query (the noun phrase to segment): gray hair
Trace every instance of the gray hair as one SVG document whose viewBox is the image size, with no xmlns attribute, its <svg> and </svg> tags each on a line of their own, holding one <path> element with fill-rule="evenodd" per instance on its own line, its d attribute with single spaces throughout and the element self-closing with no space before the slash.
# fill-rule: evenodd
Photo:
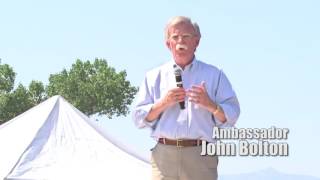
<svg viewBox="0 0 320 180">
<path fill-rule="evenodd" d="M 196 22 L 192 22 L 190 18 L 183 16 L 178 16 L 171 18 L 168 22 L 165 28 L 165 38 L 168 39 L 169 37 L 169 29 L 170 27 L 181 23 L 190 24 L 192 25 L 196 34 L 195 34 L 200 40 L 201 36 L 200 29 L 198 24 Z"/>
</svg>

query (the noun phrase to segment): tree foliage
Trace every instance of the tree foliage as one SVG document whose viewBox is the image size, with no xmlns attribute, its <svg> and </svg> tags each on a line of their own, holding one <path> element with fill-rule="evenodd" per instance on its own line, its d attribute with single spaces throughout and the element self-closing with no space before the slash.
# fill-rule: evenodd
<svg viewBox="0 0 320 180">
<path fill-rule="evenodd" d="M 88 115 L 97 114 L 106 115 L 110 118 L 114 115 L 126 115 L 129 111 L 128 105 L 132 103 L 134 96 L 137 92 L 137 88 L 130 85 L 130 82 L 126 78 L 127 75 L 125 71 L 116 72 L 114 68 L 108 66 L 107 61 L 103 59 L 97 59 L 93 62 L 77 60 L 72 66 L 70 70 L 65 69 L 56 74 L 50 75 L 49 80 L 49 84 L 46 88 L 41 81 L 32 81 L 27 88 L 20 84 L 14 89 L 15 78 L 16 74 L 10 66 L 6 64 L 0 64 L 0 124 L 1 124 L 11 119 L 24 112 L 30 108 L 40 103 L 49 97 L 56 95 L 60 95 L 65 98 L 81 111 Z"/>
<path fill-rule="evenodd" d="M 32 81 L 30 84 L 28 89 L 21 84 L 18 85 L 16 89 L 14 89 L 14 83 L 16 74 L 10 66 L 6 64 L 0 65 L 0 124 L 1 124 L 11 119 L 24 112 L 35 105 L 41 103 L 45 98 L 45 91 L 44 87 L 42 83 L 38 81 Z"/>
<path fill-rule="evenodd" d="M 33 80 L 30 84 L 29 87 L 28 91 L 30 99 L 33 105 L 36 105 L 40 103 L 44 100 L 47 99 L 47 96 L 45 92 L 45 88 L 42 82 Z"/>
<path fill-rule="evenodd" d="M 0 94 L 7 93 L 8 93 L 12 90 L 14 86 L 14 82 L 16 74 L 11 67 L 7 64 L 3 64 L 2 66 L 0 62 Z"/>
<path fill-rule="evenodd" d="M 47 92 L 48 96 L 61 95 L 65 98 L 81 111 L 88 115 L 97 114 L 102 115 L 106 115 L 110 118 L 114 115 L 126 115 L 129 111 L 128 105 L 132 103 L 134 96 L 137 92 L 137 88 L 130 85 L 130 82 L 126 78 L 126 71 L 121 71 L 117 73 L 114 68 L 109 66 L 106 60 L 102 59 L 97 59 L 91 64 L 89 60 L 84 62 L 78 59 L 72 66 L 69 71 L 65 69 L 59 73 L 50 75 L 49 80 L 49 84 L 47 88 Z"/>
</svg>

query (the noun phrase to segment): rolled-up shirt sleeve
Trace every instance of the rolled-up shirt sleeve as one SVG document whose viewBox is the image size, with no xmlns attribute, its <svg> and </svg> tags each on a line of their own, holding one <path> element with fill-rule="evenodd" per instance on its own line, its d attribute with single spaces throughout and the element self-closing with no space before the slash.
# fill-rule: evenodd
<svg viewBox="0 0 320 180">
<path fill-rule="evenodd" d="M 226 122 L 222 123 L 221 121 L 217 119 L 215 124 L 219 127 L 233 127 L 237 121 L 239 117 L 240 113 L 240 106 L 236 95 L 229 81 L 223 71 L 220 71 L 219 81 L 216 93 L 216 102 L 221 108 L 224 112 L 226 118 Z"/>
<path fill-rule="evenodd" d="M 152 93 L 148 85 L 148 82 L 146 76 L 144 81 L 140 86 L 136 102 L 132 115 L 133 115 L 133 119 L 135 124 L 138 128 L 151 127 L 151 128 L 155 125 L 156 121 L 157 120 L 150 122 L 146 121 L 146 117 L 150 111 L 154 103 Z"/>
</svg>

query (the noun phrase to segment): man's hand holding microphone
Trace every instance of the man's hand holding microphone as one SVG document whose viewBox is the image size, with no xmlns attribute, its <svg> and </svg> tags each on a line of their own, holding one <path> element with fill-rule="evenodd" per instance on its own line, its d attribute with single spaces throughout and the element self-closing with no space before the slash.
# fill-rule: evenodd
<svg viewBox="0 0 320 180">
<path fill-rule="evenodd" d="M 185 109 L 185 100 L 188 96 L 188 100 L 193 103 L 199 105 L 204 108 L 211 112 L 216 110 L 217 109 L 217 105 L 211 100 L 207 92 L 204 81 L 202 81 L 200 85 L 193 85 L 190 89 L 186 90 L 183 87 L 183 83 L 181 74 L 182 72 L 180 68 L 175 65 L 173 66 L 174 70 L 174 73 L 176 81 L 177 87 L 170 89 L 164 97 L 158 102 L 154 104 L 151 110 L 146 118 L 147 121 L 152 121 L 158 118 L 158 117 L 165 109 L 169 108 L 177 103 L 179 103 L 181 111 Z"/>
</svg>

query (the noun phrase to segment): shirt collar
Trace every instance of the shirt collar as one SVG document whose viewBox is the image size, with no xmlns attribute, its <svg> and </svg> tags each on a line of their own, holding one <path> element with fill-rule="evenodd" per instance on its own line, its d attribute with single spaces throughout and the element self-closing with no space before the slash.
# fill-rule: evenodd
<svg viewBox="0 0 320 180">
<path fill-rule="evenodd" d="M 191 71 L 196 68 L 197 62 L 197 60 L 195 56 L 194 57 L 191 63 L 186 66 L 185 66 L 184 70 L 182 70 L 178 64 L 177 66 L 183 71 L 187 71 Z M 172 65 L 176 64 L 173 58 L 172 61 Z"/>
</svg>

